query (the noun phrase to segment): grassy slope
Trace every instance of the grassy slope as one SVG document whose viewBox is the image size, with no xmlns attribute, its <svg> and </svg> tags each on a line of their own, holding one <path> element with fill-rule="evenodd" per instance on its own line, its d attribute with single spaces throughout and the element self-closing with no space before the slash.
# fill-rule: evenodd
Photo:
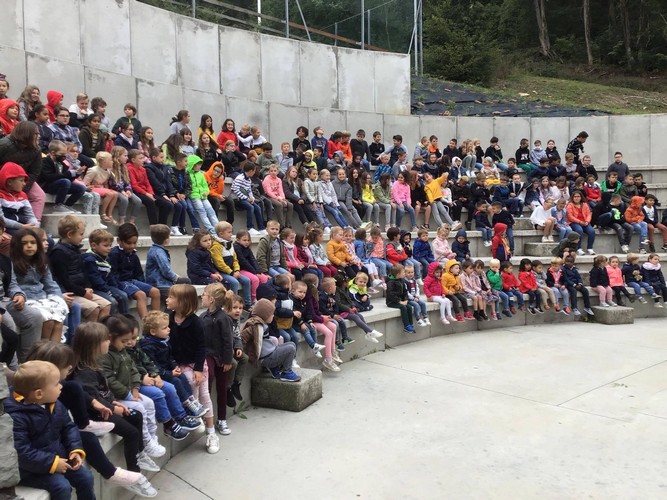
<svg viewBox="0 0 667 500">
<path fill-rule="evenodd" d="M 530 100 L 546 101 L 563 105 L 595 109 L 617 114 L 667 113 L 667 93 L 663 92 L 640 90 L 619 86 L 536 76 L 525 74 L 513 74 L 511 78 L 497 82 L 492 91 L 516 98 L 521 98 L 519 93 L 528 93 L 523 98 Z"/>
</svg>

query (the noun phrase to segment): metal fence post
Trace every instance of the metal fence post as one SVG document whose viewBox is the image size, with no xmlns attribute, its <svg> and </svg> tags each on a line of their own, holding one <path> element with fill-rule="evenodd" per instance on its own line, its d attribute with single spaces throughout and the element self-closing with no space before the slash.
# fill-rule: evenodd
<svg viewBox="0 0 667 500">
<path fill-rule="evenodd" d="M 365 9 L 364 0 L 361 0 L 361 49 L 364 50 L 365 46 L 365 24 L 364 13 Z"/>
<path fill-rule="evenodd" d="M 288 40 L 290 36 L 289 19 L 289 0 L 285 0 L 285 28 L 286 38 L 288 38 Z"/>
</svg>

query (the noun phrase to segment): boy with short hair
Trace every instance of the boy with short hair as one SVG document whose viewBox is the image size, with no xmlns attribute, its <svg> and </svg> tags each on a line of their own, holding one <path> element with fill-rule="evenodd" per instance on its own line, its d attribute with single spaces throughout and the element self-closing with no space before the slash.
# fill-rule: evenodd
<svg viewBox="0 0 667 500">
<path fill-rule="evenodd" d="M 49 144 L 48 151 L 48 155 L 42 160 L 42 168 L 38 183 L 43 187 L 44 192 L 55 195 L 55 205 L 53 213 L 78 214 L 79 212 L 71 207 L 81 198 L 86 191 L 86 185 L 74 182 L 76 178 L 77 174 L 73 174 L 65 163 L 67 151 L 67 145 L 63 142 L 59 140 L 54 140 Z M 69 113 L 66 109 L 62 108 L 61 113 Z"/>
<path fill-rule="evenodd" d="M 484 200 L 479 200 L 475 206 L 476 209 L 473 216 L 475 221 L 475 229 L 481 231 L 484 246 L 487 247 L 493 246 L 491 241 L 493 232 L 492 227 L 489 221 L 487 211 L 487 202 Z"/>
<path fill-rule="evenodd" d="M 107 259 L 111 267 L 111 274 L 120 289 L 135 300 L 138 314 L 140 318 L 144 318 L 148 312 L 147 297 L 151 298 L 151 309 L 155 311 L 160 309 L 160 293 L 158 289 L 148 284 L 136 250 L 139 234 L 135 224 L 126 223 L 119 226 L 117 240 L 118 246 L 113 247 Z"/>
<path fill-rule="evenodd" d="M 266 234 L 263 215 L 262 204 L 259 200 L 256 200 L 252 190 L 252 179 L 256 169 L 256 165 L 250 162 L 246 162 L 242 174 L 235 177 L 232 183 L 231 189 L 239 204 L 247 213 L 247 229 L 251 236 L 261 236 Z M 253 215 L 257 225 L 257 230 L 253 226 Z"/>
<path fill-rule="evenodd" d="M 281 274 L 288 274 L 283 242 L 279 239 L 280 225 L 276 220 L 271 220 L 267 222 L 266 230 L 268 234 L 260 239 L 256 254 L 257 260 L 261 273 L 270 275 L 272 277 Z"/>
<path fill-rule="evenodd" d="M 268 169 L 270 165 L 279 163 L 277 159 L 272 154 L 273 147 L 270 142 L 266 142 L 261 146 L 262 152 L 258 157 L 257 162 L 260 172 L 261 177 L 264 178 L 268 173 Z"/>
<path fill-rule="evenodd" d="M 93 477 L 90 471 L 82 465 L 86 456 L 78 429 L 71 419 L 66 408 L 58 399 L 62 389 L 60 382 L 61 374 L 57 367 L 50 362 L 35 360 L 23 363 L 15 373 L 13 381 L 14 396 L 4 401 L 5 410 L 11 416 L 13 423 L 14 446 L 17 452 L 21 485 L 47 490 L 53 500 L 66 500 L 72 498 L 72 486 L 76 491 L 78 500 L 95 499 Z"/>
<path fill-rule="evenodd" d="M 417 320 L 418 325 L 423 327 L 431 325 L 426 308 L 425 302 L 420 299 L 420 286 L 419 281 L 415 276 L 415 267 L 409 263 L 404 266 L 404 276 L 403 280 L 408 294 L 408 305 L 414 310 L 413 315 Z"/>
<path fill-rule="evenodd" d="M 417 233 L 417 239 L 414 244 L 413 249 L 413 258 L 422 264 L 422 269 L 428 269 L 429 264 L 435 261 L 434 255 L 429 240 L 429 231 L 426 229 L 420 229 Z"/>
<path fill-rule="evenodd" d="M 94 293 L 90 281 L 86 275 L 80 253 L 85 230 L 85 223 L 73 215 L 67 215 L 59 221 L 58 228 L 60 240 L 49 253 L 49 260 L 52 273 L 54 278 L 64 292 L 73 294 L 73 300 L 81 306 L 83 316 L 90 321 L 96 321 L 101 320 L 110 314 L 111 302 L 101 296 Z"/>
<path fill-rule="evenodd" d="M 502 281 L 503 290 L 508 296 L 511 304 L 512 297 L 514 297 L 517 303 L 519 309 L 525 312 L 526 308 L 524 302 L 523 294 L 519 290 L 520 285 L 519 281 L 512 271 L 513 268 L 511 262 L 505 261 L 500 264 L 500 273 Z M 512 306 L 509 310 L 513 313 L 516 313 L 516 308 Z"/>
<path fill-rule="evenodd" d="M 408 295 L 406 287 L 403 281 L 405 275 L 404 266 L 398 264 L 394 264 L 391 269 L 390 273 L 387 277 L 386 304 L 389 307 L 399 309 L 404 328 L 403 333 L 411 334 L 415 332 L 413 324 L 412 309 L 408 304 Z"/>
<path fill-rule="evenodd" d="M 581 314 L 577 307 L 577 292 L 581 292 L 584 303 L 584 311 L 590 316 L 594 316 L 590 303 L 589 293 L 577 269 L 574 264 L 575 260 L 574 255 L 568 255 L 564 260 L 564 266 L 562 270 L 563 274 L 563 282 L 569 293 L 572 306 L 572 310 L 575 316 L 579 316 Z"/>
<path fill-rule="evenodd" d="M 196 216 L 195 210 L 190 197 L 192 193 L 192 183 L 191 178 L 187 171 L 188 157 L 183 153 L 177 153 L 174 159 L 175 167 L 171 169 L 171 179 L 174 197 L 178 200 L 178 203 L 181 207 L 181 213 L 179 219 L 172 219 L 172 224 L 178 223 L 178 232 L 182 235 L 188 235 L 185 226 L 185 215 L 187 211 L 193 231 L 199 230 L 200 226 Z M 176 236 L 176 230 L 171 233 Z M 175 209 L 174 214 L 177 214 Z"/>
<path fill-rule="evenodd" d="M 380 161 L 380 157 L 385 151 L 385 147 L 382 142 L 382 135 L 378 130 L 373 133 L 373 142 L 369 145 L 370 159 L 372 165 L 379 165 Z"/>
<path fill-rule="evenodd" d="M 171 230 L 169 226 L 161 224 L 150 226 L 150 236 L 153 243 L 147 254 L 146 265 L 146 280 L 152 286 L 159 289 L 161 302 L 164 304 L 169 293 L 169 289 L 175 284 L 180 283 L 190 283 L 189 279 L 184 277 L 182 278 L 172 270 L 170 255 L 166 247 L 170 242 Z"/>
<path fill-rule="evenodd" d="M 582 154 L 584 151 L 584 144 L 589 136 L 589 134 L 585 131 L 580 131 L 577 135 L 573 140 L 571 140 L 566 149 L 566 153 L 573 153 L 575 163 L 580 164 L 579 155 L 580 151 Z"/>
<path fill-rule="evenodd" d="M 107 259 L 113 243 L 113 235 L 107 231 L 102 229 L 96 229 L 89 234 L 89 241 L 90 249 L 81 256 L 84 269 L 95 293 L 109 301 L 112 305 L 112 313 L 119 311 L 123 314 L 129 313 L 129 299 L 127 294 L 122 289 L 118 288 L 119 284 L 111 272 L 111 266 Z"/>
<path fill-rule="evenodd" d="M 558 301 L 562 296 L 563 302 L 563 307 L 560 311 L 567 316 L 571 313 L 570 304 L 569 292 L 565 284 L 562 269 L 563 259 L 560 257 L 553 257 L 549 268 L 546 274 L 546 285 L 552 290 L 555 299 L 554 304 L 554 308 L 557 312 L 559 310 Z"/>
</svg>

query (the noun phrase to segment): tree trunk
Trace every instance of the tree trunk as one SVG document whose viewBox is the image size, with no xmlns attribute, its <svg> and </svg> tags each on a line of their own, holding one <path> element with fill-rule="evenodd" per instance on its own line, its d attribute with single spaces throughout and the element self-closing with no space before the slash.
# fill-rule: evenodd
<svg viewBox="0 0 667 500">
<path fill-rule="evenodd" d="M 541 54 L 546 57 L 550 57 L 551 53 L 550 43 L 547 24 L 546 15 L 545 0 L 534 0 L 537 22 L 539 31 L 540 49 Z"/>
<path fill-rule="evenodd" d="M 590 33 L 590 0 L 583 0 L 583 12 L 584 30 L 586 49 L 588 66 L 593 66 L 593 58 L 591 46 Z"/>
<path fill-rule="evenodd" d="M 630 22 L 627 8 L 627 4 L 626 0 L 619 0 L 619 6 L 622 25 L 623 35 L 625 48 L 626 58 L 626 64 L 629 69 L 634 65 L 634 59 L 632 54 L 631 43 L 630 26 Z"/>
</svg>

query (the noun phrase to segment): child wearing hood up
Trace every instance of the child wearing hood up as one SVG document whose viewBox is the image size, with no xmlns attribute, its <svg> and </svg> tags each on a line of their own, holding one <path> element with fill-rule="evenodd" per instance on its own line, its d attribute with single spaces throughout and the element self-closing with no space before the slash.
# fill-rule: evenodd
<svg viewBox="0 0 667 500">
<path fill-rule="evenodd" d="M 455 255 L 455 259 L 461 263 L 471 258 L 470 245 L 465 229 L 459 229 L 456 234 L 455 240 L 452 245 L 452 251 Z"/>
<path fill-rule="evenodd" d="M 475 318 L 469 311 L 466 298 L 463 293 L 463 289 L 459 275 L 461 266 L 457 261 L 453 259 L 447 262 L 441 281 L 443 291 L 448 299 L 452 302 L 452 306 L 454 310 L 456 321 L 474 320 Z M 463 308 L 463 315 L 459 312 Z"/>
<path fill-rule="evenodd" d="M 644 219 L 645 216 L 642 207 L 645 198 L 638 196 L 634 196 L 630 199 L 630 203 L 624 214 L 625 221 L 631 225 L 634 231 L 640 233 L 639 253 L 643 254 L 647 253 L 645 247 L 650 242 L 648 236 L 648 226 Z M 628 177 L 629 180 L 632 177 Z"/>
<path fill-rule="evenodd" d="M 496 223 L 493 227 L 494 235 L 492 239 L 492 256 L 502 262 L 511 260 L 512 254 L 510 247 L 510 244 L 506 235 L 507 225 L 502 223 Z"/>
<path fill-rule="evenodd" d="M 451 322 L 458 322 L 451 313 L 452 303 L 445 295 L 442 285 L 442 266 L 437 262 L 431 262 L 428 266 L 427 276 L 424 281 L 424 291 L 428 302 L 437 302 L 440 306 L 440 317 L 443 324 L 447 325 Z"/>
<path fill-rule="evenodd" d="M 580 237 L 575 231 L 571 231 L 571 232 L 567 234 L 566 238 L 560 241 L 557 247 L 552 250 L 552 255 L 563 259 L 569 255 L 576 255 L 576 253 L 579 242 Z"/>
<path fill-rule="evenodd" d="M 402 245 L 404 251 L 408 257 L 403 264 L 407 266 L 408 265 L 412 265 L 415 271 L 416 278 L 419 285 L 423 285 L 422 272 L 422 266 L 420 262 L 413 258 L 413 251 L 411 245 L 411 233 L 407 231 L 401 231 L 400 236 L 400 242 Z"/>
<path fill-rule="evenodd" d="M 1 215 L 5 223 L 6 231 L 11 234 L 26 226 L 38 227 L 39 223 L 32 209 L 30 202 L 23 189 L 28 179 L 28 176 L 23 168 L 18 164 L 11 162 L 5 163 L 0 171 L 0 207 L 2 211 Z"/>
</svg>

